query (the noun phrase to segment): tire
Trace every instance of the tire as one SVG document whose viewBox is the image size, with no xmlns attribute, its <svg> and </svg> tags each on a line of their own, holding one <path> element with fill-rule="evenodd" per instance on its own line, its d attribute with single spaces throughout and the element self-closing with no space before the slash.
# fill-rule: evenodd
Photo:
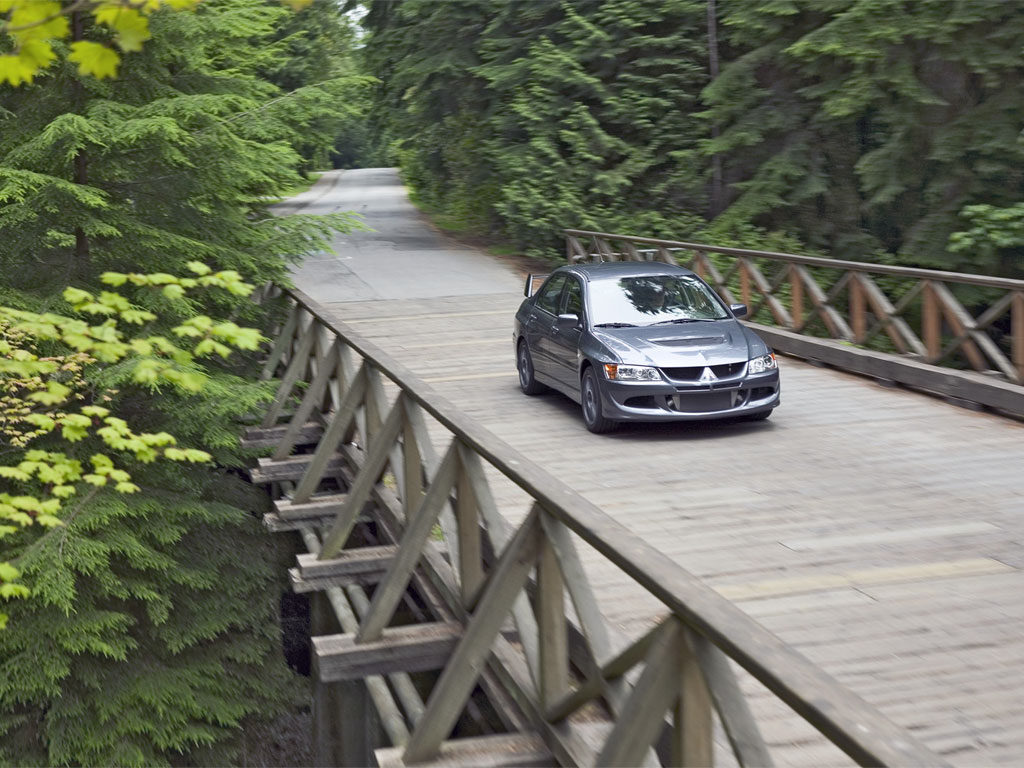
<svg viewBox="0 0 1024 768">
<path fill-rule="evenodd" d="M 547 387 L 536 380 L 534 374 L 534 367 L 532 362 L 532 358 L 525 340 L 520 340 L 517 350 L 517 366 L 520 388 L 523 393 L 531 396 L 540 394 L 546 391 Z"/>
<path fill-rule="evenodd" d="M 592 367 L 587 367 L 583 373 L 581 383 L 581 404 L 584 424 L 589 431 L 596 434 L 606 433 L 612 431 L 618 426 L 618 422 L 604 417 L 603 413 L 598 379 L 597 375 Z"/>
</svg>

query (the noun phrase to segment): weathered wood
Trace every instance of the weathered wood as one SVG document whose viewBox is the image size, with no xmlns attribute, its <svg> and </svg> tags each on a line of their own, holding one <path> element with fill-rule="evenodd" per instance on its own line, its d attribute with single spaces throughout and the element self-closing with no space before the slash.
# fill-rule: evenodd
<svg viewBox="0 0 1024 768">
<path fill-rule="evenodd" d="M 829 340 L 812 338 L 768 326 L 750 324 L 752 328 L 774 348 L 782 353 L 835 366 L 845 370 L 903 384 L 916 389 L 994 408 L 1009 414 L 1024 416 L 1024 390 L 1018 385 L 966 371 L 938 368 L 932 364 L 856 348 Z"/>
<path fill-rule="evenodd" d="M 518 733 L 514 734 L 499 734 L 445 741 L 440 745 L 437 757 L 430 761 L 414 763 L 417 768 L 545 768 L 556 764 L 554 756 L 537 733 Z M 408 764 L 403 760 L 401 748 L 378 749 L 375 753 L 378 768 L 404 768 Z"/>
<path fill-rule="evenodd" d="M 441 622 L 386 628 L 378 640 L 358 642 L 355 634 L 349 633 L 316 637 L 312 638 L 313 652 L 317 661 L 319 680 L 326 682 L 341 680 L 356 680 L 370 675 L 435 670 L 444 667 L 462 634 L 462 626 L 456 623 Z"/>
<path fill-rule="evenodd" d="M 750 274 L 748 270 L 749 265 L 747 259 L 739 259 L 736 261 L 740 282 L 740 292 L 742 302 L 748 306 L 751 306 Z"/>
<path fill-rule="evenodd" d="M 471 600 L 479 591 L 484 581 L 481 546 L 480 519 L 476 500 L 470 480 L 464 468 L 463 454 L 465 449 L 460 446 L 458 474 L 456 484 L 456 513 L 459 559 L 460 590 L 464 605 L 469 606 Z"/>
<path fill-rule="evenodd" d="M 315 337 L 313 327 L 317 324 L 314 319 L 303 333 L 298 348 L 295 353 L 290 359 L 284 375 L 281 380 L 274 400 L 268 409 L 262 422 L 263 427 L 274 427 L 297 382 L 302 375 L 308 362 Z"/>
<path fill-rule="evenodd" d="M 293 304 L 290 310 L 285 324 L 276 337 L 270 354 L 260 374 L 260 380 L 266 380 L 272 377 L 287 347 L 291 344 L 297 323 L 300 309 L 300 304 Z"/>
<path fill-rule="evenodd" d="M 299 480 L 308 471 L 313 459 L 313 454 L 293 456 L 282 460 L 258 459 L 258 467 L 249 472 L 252 483 L 259 484 L 289 480 Z M 342 459 L 340 454 L 334 453 L 326 457 L 323 463 L 323 476 L 332 475 L 342 467 Z"/>
<path fill-rule="evenodd" d="M 310 460 L 307 470 L 301 478 L 292 495 L 293 502 L 299 504 L 307 502 L 316 490 L 323 477 L 330 456 L 334 454 L 343 437 L 347 433 L 359 403 L 365 393 L 367 384 L 365 377 L 357 375 L 342 401 L 341 406 L 332 417 L 322 438 Z"/>
<path fill-rule="evenodd" d="M 361 643 L 377 639 L 387 625 L 407 588 L 412 572 L 421 556 L 423 548 L 430 535 L 442 506 L 447 500 L 454 483 L 458 464 L 457 446 L 454 439 L 433 479 L 431 484 L 418 509 L 409 520 L 399 548 L 388 569 L 385 577 L 374 593 L 368 613 L 362 623 L 357 637 Z"/>
<path fill-rule="evenodd" d="M 273 448 L 279 445 L 289 427 L 285 426 L 268 428 L 249 428 L 245 430 L 245 435 L 240 442 L 240 447 L 244 450 L 252 450 Z M 303 424 L 296 432 L 294 436 L 294 445 L 305 445 L 316 444 L 322 436 L 323 428 L 318 422 L 310 421 Z"/>
<path fill-rule="evenodd" d="M 419 409 L 418 404 L 406 402 L 406 408 L 407 412 L 403 428 L 403 439 L 402 446 L 404 466 L 403 481 L 401 497 L 404 511 L 407 517 L 417 508 L 421 501 L 423 492 L 423 461 L 413 423 L 414 417 L 410 416 L 409 410 Z"/>
<path fill-rule="evenodd" d="M 441 743 L 447 738 L 476 682 L 503 620 L 510 611 L 513 597 L 522 590 L 539 549 L 540 529 L 536 510 L 531 513 L 513 538 L 490 574 L 482 599 L 455 651 L 434 688 L 422 718 L 412 733 L 402 758 L 408 763 L 425 761 L 437 755 Z"/>
<path fill-rule="evenodd" d="M 740 766 L 748 768 L 771 768 L 773 761 L 752 714 L 747 700 L 742 691 L 725 654 L 700 635 L 690 632 L 689 645 L 696 657 L 698 664 L 735 756 Z"/>
<path fill-rule="evenodd" d="M 673 751 L 676 757 L 675 764 L 685 766 L 711 766 L 713 761 L 712 718 L 711 698 L 697 657 L 693 650 L 691 641 L 692 631 L 684 628 L 675 652 L 681 656 L 679 670 L 681 680 L 679 696 L 674 713 L 674 728 Z"/>
<path fill-rule="evenodd" d="M 350 584 L 371 584 L 380 581 L 397 552 L 397 547 L 390 545 L 363 547 L 341 551 L 334 559 L 320 560 L 317 555 L 309 553 L 297 555 L 297 574 L 301 588 L 295 591 L 310 591 L 325 588 L 329 586 L 344 586 Z"/>
<path fill-rule="evenodd" d="M 310 501 L 298 504 L 287 498 L 275 500 L 274 504 L 276 513 L 280 519 L 290 521 L 332 518 L 341 512 L 347 499 L 347 494 L 327 494 L 311 497 Z"/>
<path fill-rule="evenodd" d="M 634 687 L 626 707 L 615 723 L 596 761 L 596 766 L 638 766 L 663 726 L 663 716 L 679 695 L 681 630 L 675 619 L 669 619 L 657 631 L 655 640 L 646 659 L 645 667 Z M 680 763 L 680 765 L 705 765 L 702 763 Z"/>
<path fill-rule="evenodd" d="M 803 283 L 799 272 L 793 264 L 789 265 L 791 296 L 791 316 L 792 320 L 791 329 L 798 331 L 803 328 L 804 302 L 803 301 Z"/>
<path fill-rule="evenodd" d="M 375 444 L 349 490 L 345 506 L 339 514 L 323 542 L 321 556 L 325 558 L 333 557 L 343 548 L 362 509 L 369 499 L 372 488 L 379 480 L 386 464 L 392 443 L 397 439 L 404 419 L 404 396 L 400 393 L 377 437 Z"/>
<path fill-rule="evenodd" d="M 1024 292 L 1017 292 L 1013 294 L 1011 329 L 1012 356 L 1017 372 L 1017 382 L 1024 385 Z"/>
<path fill-rule="evenodd" d="M 546 537 L 542 537 L 537 568 L 537 620 L 540 643 L 540 672 L 539 689 L 541 706 L 546 708 L 563 696 L 568 689 L 569 673 L 569 657 L 567 623 L 565 612 L 563 579 L 555 550 Z"/>
<path fill-rule="evenodd" d="M 299 436 L 303 430 L 308 419 L 316 407 L 320 405 L 329 380 L 333 373 L 332 369 L 336 363 L 338 346 L 340 342 L 335 341 L 331 346 L 326 358 L 322 362 L 313 380 L 306 390 L 299 407 L 287 426 L 281 438 L 272 455 L 273 459 L 282 459 L 287 457 L 298 442 Z"/>
<path fill-rule="evenodd" d="M 377 720 L 393 744 L 403 744 L 408 738 L 408 729 L 383 676 L 374 675 L 364 678 L 366 690 L 373 702 Z M 365 601 L 365 595 L 359 586 L 352 585 L 346 588 L 329 587 L 322 594 L 313 596 L 312 602 L 327 600 L 342 631 L 353 634 L 358 628 L 357 612 Z M 422 701 L 412 686 L 407 674 L 396 673 L 387 677 L 392 684 L 407 711 L 411 713 L 422 710 Z M 301 530 L 302 539 L 311 554 L 319 554 L 321 547 L 318 536 L 307 527 Z M 313 626 L 313 635 L 335 632 L 334 628 L 325 628 L 321 622 Z M 317 680 L 319 675 L 314 674 L 312 679 Z"/>
<path fill-rule="evenodd" d="M 937 294 L 931 281 L 925 281 L 923 288 L 922 321 L 922 335 L 929 362 L 938 361 L 941 351 L 941 312 Z"/>
<path fill-rule="evenodd" d="M 867 332 L 866 301 L 864 288 L 859 274 L 854 273 L 849 282 L 849 302 L 850 324 L 854 341 L 859 344 L 864 343 Z"/>
</svg>

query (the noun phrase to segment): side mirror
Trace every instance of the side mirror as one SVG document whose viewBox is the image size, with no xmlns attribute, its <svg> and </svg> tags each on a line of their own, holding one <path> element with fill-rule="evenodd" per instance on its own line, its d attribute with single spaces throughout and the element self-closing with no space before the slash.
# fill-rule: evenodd
<svg viewBox="0 0 1024 768">
<path fill-rule="evenodd" d="M 731 304 L 730 308 L 733 313 L 737 318 L 741 317 L 745 317 L 748 313 L 748 308 L 746 304 L 741 303 L 737 304 Z"/>
<path fill-rule="evenodd" d="M 578 315 L 574 313 L 559 314 L 556 321 L 556 326 L 561 333 L 578 327 L 580 323 L 580 319 Z"/>
<path fill-rule="evenodd" d="M 533 296 L 536 291 L 543 283 L 548 276 L 548 274 L 531 274 L 533 273 L 527 275 L 524 288 L 524 296 L 528 298 Z"/>
</svg>

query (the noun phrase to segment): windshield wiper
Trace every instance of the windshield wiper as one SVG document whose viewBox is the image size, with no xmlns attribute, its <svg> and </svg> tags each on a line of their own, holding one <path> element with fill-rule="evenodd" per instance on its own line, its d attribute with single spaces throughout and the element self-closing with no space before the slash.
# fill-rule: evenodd
<svg viewBox="0 0 1024 768">
<path fill-rule="evenodd" d="M 709 320 L 706 318 L 674 318 L 666 320 L 654 322 L 649 325 L 675 324 L 679 324 L 704 321 Z"/>
<path fill-rule="evenodd" d="M 606 323 L 600 323 L 593 326 L 595 328 L 616 328 L 637 327 L 636 325 L 631 323 L 617 322 L 608 322 Z"/>
</svg>

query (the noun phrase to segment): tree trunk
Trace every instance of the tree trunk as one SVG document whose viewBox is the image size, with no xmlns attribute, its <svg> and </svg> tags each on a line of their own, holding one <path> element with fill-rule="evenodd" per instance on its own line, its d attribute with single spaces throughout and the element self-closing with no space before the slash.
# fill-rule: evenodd
<svg viewBox="0 0 1024 768">
<path fill-rule="evenodd" d="M 717 23 L 716 0 L 707 0 L 707 28 L 708 50 L 709 74 L 712 81 L 717 78 L 719 71 L 719 57 L 717 31 Z M 712 184 L 709 217 L 714 219 L 724 208 L 723 190 L 723 178 L 722 157 L 717 153 L 712 156 Z M 711 138 L 716 139 L 719 135 L 719 126 L 714 122 L 711 127 Z"/>
</svg>

